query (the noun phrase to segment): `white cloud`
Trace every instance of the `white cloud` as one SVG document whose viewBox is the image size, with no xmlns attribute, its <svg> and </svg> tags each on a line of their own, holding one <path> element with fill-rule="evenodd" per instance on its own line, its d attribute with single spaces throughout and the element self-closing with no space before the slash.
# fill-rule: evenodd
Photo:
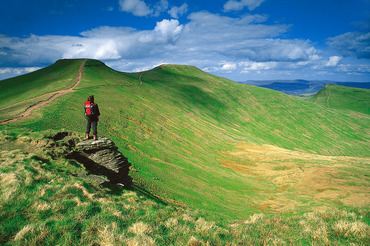
<svg viewBox="0 0 370 246">
<path fill-rule="evenodd" d="M 327 44 L 332 47 L 336 49 L 342 56 L 355 56 L 359 58 L 365 58 L 370 59 L 370 32 L 364 33 L 366 32 L 348 32 L 335 37 L 329 38 Z"/>
<path fill-rule="evenodd" d="M 181 32 L 183 28 L 183 26 L 181 25 L 179 25 L 179 21 L 174 19 L 170 20 L 165 19 L 160 22 L 157 22 L 157 24 L 154 30 L 157 32 L 161 33 L 164 39 L 165 38 L 168 42 L 172 42 L 176 40 Z"/>
<path fill-rule="evenodd" d="M 329 67 L 333 67 L 337 66 L 339 62 L 344 58 L 340 56 L 331 56 L 325 65 L 325 66 Z"/>
<path fill-rule="evenodd" d="M 204 39 L 208 43 L 214 41 L 209 39 L 210 35 L 214 39 L 226 43 L 230 40 L 231 41 L 239 40 L 276 37 L 286 32 L 289 26 L 285 25 L 264 25 L 262 24 L 258 25 L 254 23 L 265 22 L 266 18 L 259 15 L 248 15 L 238 18 L 233 18 L 207 12 L 197 12 L 189 15 L 190 22 L 186 25 L 190 33 L 195 33 L 198 37 L 193 36 L 195 40 L 199 40 Z"/>
<path fill-rule="evenodd" d="M 12 68 L 0 68 L 0 74 L 8 73 L 12 72 Z"/>
<path fill-rule="evenodd" d="M 35 71 L 41 69 L 41 67 L 26 67 L 24 68 L 23 68 L 26 73 L 34 72 Z"/>
<path fill-rule="evenodd" d="M 160 0 L 154 7 L 154 14 L 152 15 L 157 16 L 158 16 L 163 12 L 167 10 L 169 5 L 167 0 Z"/>
<path fill-rule="evenodd" d="M 153 30 L 138 30 L 128 27 L 109 27 L 105 26 L 82 32 L 80 36 L 39 36 L 33 35 L 27 38 L 0 37 L 0 67 L 2 63 L 1 60 L 26 65 L 36 63 L 49 63 L 61 58 L 71 58 L 86 57 L 105 60 L 120 59 L 142 59 L 150 57 L 160 59 L 168 57 L 173 58 L 179 57 L 187 63 L 195 58 L 199 60 L 212 61 L 216 59 L 220 61 L 231 58 L 237 60 L 246 59 L 260 62 L 281 60 L 288 61 L 304 61 L 317 52 L 308 41 L 296 40 L 282 40 L 273 38 L 286 32 L 288 25 L 264 25 L 259 23 L 267 18 L 259 15 L 249 15 L 239 18 L 232 18 L 204 12 L 200 12 L 189 15 L 189 23 L 182 25 L 175 19 L 169 20 L 165 19 L 157 23 Z"/>
<path fill-rule="evenodd" d="M 238 69 L 237 68 L 237 64 L 235 63 L 224 63 L 221 69 L 222 70 L 229 71 Z"/>
<path fill-rule="evenodd" d="M 119 3 L 122 11 L 128 12 L 131 13 L 136 16 L 146 16 L 153 13 L 153 10 L 148 7 L 144 1 L 140 0 L 120 0 Z"/>
<path fill-rule="evenodd" d="M 0 80 L 5 79 L 11 77 L 18 76 L 27 73 L 33 72 L 37 70 L 41 69 L 41 67 L 0 67 Z"/>
<path fill-rule="evenodd" d="M 188 5 L 185 3 L 179 7 L 176 6 L 171 8 L 168 12 L 172 18 L 178 19 L 181 16 L 187 13 L 188 9 Z"/>
<path fill-rule="evenodd" d="M 192 13 L 188 18 L 191 20 L 185 27 L 181 38 L 178 43 L 184 43 L 183 47 L 201 47 L 203 53 L 215 54 L 235 59 L 247 59 L 260 62 L 271 61 L 302 61 L 309 60 L 313 57 L 317 56 L 317 51 L 309 41 L 295 39 L 290 40 L 277 39 L 273 37 L 279 36 L 286 32 L 289 26 L 284 25 L 271 25 L 255 24 L 255 22 L 259 22 L 266 18 L 259 15 L 250 15 L 239 18 L 232 18 L 213 14 L 205 12 Z"/>
<path fill-rule="evenodd" d="M 146 16 L 150 15 L 154 16 L 158 16 L 163 12 L 167 10 L 169 5 L 167 0 L 159 0 L 154 6 L 150 6 L 146 4 L 143 0 L 119 0 L 120 9 L 123 11 L 130 13 L 136 16 Z"/>
<path fill-rule="evenodd" d="M 276 62 L 243 62 L 239 64 L 243 66 L 244 66 L 244 71 L 251 70 L 270 70 L 277 67 L 278 65 L 278 63 Z"/>
<path fill-rule="evenodd" d="M 329 74 L 341 73 L 339 74 L 362 73 L 363 78 L 368 72 L 369 64 L 361 63 L 355 57 L 353 61 L 346 57 L 341 58 L 336 54 L 328 55 L 324 52 L 320 52 L 310 40 L 294 39 L 280 39 L 289 29 L 288 25 L 264 24 L 268 17 L 259 15 L 247 15 L 237 18 L 233 18 L 206 12 L 197 12 L 189 15 L 187 23 L 182 24 L 176 19 L 165 19 L 158 21 L 153 29 L 145 30 L 139 30 L 129 27 L 115 27 L 103 26 L 82 32 L 79 36 L 41 36 L 33 35 L 24 38 L 8 37 L 0 34 L 0 67 L 12 67 L 48 65 L 61 58 L 79 58 L 83 57 L 103 60 L 106 64 L 122 71 L 138 71 L 143 68 L 151 68 L 156 65 L 165 63 L 194 65 L 209 72 L 236 80 L 245 80 L 240 77 L 249 75 L 248 78 L 273 79 L 290 75 L 300 78 L 323 74 L 329 79 Z M 2 70 L 4 77 L 9 71 L 14 74 L 19 70 Z"/>
<path fill-rule="evenodd" d="M 262 2 L 263 4 L 264 0 L 230 0 L 224 4 L 224 10 L 225 12 L 234 11 L 238 11 L 242 10 L 246 7 L 251 11 L 258 7 Z"/>
</svg>

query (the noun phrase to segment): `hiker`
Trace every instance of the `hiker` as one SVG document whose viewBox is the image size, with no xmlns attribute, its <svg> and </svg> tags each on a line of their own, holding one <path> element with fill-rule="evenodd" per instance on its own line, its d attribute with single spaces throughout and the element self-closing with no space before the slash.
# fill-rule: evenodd
<svg viewBox="0 0 370 246">
<path fill-rule="evenodd" d="M 93 127 L 93 138 L 95 141 L 98 137 L 97 136 L 97 122 L 98 124 L 100 114 L 98 106 L 95 102 L 94 104 L 94 97 L 92 94 L 91 97 L 90 95 L 85 103 L 85 113 L 87 120 L 86 135 L 86 139 L 89 139 L 90 130 L 91 128 L 91 123 Z"/>
</svg>

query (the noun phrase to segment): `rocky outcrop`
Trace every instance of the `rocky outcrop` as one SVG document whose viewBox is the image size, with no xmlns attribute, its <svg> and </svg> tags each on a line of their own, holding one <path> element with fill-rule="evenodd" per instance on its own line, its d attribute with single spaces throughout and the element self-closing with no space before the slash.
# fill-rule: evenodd
<svg viewBox="0 0 370 246">
<path fill-rule="evenodd" d="M 82 163 L 89 172 L 93 175 L 103 175 L 108 179 L 110 183 L 123 185 L 127 189 L 131 189 L 132 179 L 129 175 L 128 176 L 130 164 L 127 159 L 118 150 L 113 141 L 108 138 L 100 138 L 97 140 L 86 140 L 78 143 L 74 152 L 69 155 L 69 158 L 74 159 L 80 163 Z"/>
</svg>

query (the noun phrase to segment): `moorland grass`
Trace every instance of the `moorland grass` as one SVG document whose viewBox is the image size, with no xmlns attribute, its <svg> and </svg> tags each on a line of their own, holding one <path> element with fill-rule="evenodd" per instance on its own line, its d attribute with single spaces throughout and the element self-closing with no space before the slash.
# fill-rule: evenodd
<svg viewBox="0 0 370 246">
<path fill-rule="evenodd" d="M 370 90 L 337 85 L 330 84 L 324 87 L 316 94 L 309 100 L 316 104 L 333 109 L 337 109 L 341 110 L 358 112 L 369 115 L 370 113 Z"/>
<path fill-rule="evenodd" d="M 0 134 L 0 160 L 2 164 L 0 171 L 1 178 L 0 189 L 0 244 L 5 245 L 205 245 L 338 245 L 365 245 L 369 240 L 369 214 L 367 209 L 319 211 L 305 213 L 289 212 L 285 214 L 270 214 L 255 213 L 238 220 L 226 221 L 209 221 L 207 212 L 163 204 L 139 195 L 135 191 L 118 190 L 114 191 L 100 186 L 94 181 L 81 176 L 85 171 L 83 166 L 64 158 L 65 145 L 52 139 L 57 131 L 31 132 L 23 128 L 2 128 Z M 70 133 L 77 141 L 82 134 Z"/>
<path fill-rule="evenodd" d="M 23 75 L 8 79 L 2 80 L 0 82 L 0 89 L 2 92 L 0 95 L 0 109 L 10 105 L 34 98 L 54 91 L 71 88 L 77 81 L 78 71 L 83 59 L 78 59 L 70 60 L 62 59 L 48 67 Z"/>
<path fill-rule="evenodd" d="M 268 144 L 287 149 L 332 156 L 336 155 L 368 157 L 368 149 L 369 137 L 367 133 L 369 117 L 352 115 L 319 106 L 276 91 L 241 84 L 208 74 L 190 66 L 167 65 L 145 72 L 141 77 L 143 84 L 139 84 L 140 73 L 123 73 L 112 70 L 98 61 L 88 60 L 81 81 L 75 92 L 62 96 L 51 103 L 33 112 L 31 117 L 9 124 L 13 127 L 23 127 L 36 131 L 64 128 L 73 131 L 83 132 L 85 123 L 82 105 L 89 95 L 94 94 L 102 113 L 99 125 L 99 135 L 110 137 L 138 172 L 130 172 L 135 181 L 144 189 L 168 203 L 173 203 L 209 211 L 215 218 L 236 219 L 262 212 L 271 213 L 275 212 L 260 206 L 272 196 L 266 192 L 282 189 L 270 180 L 266 180 L 253 173 L 248 176 L 236 170 L 231 169 L 222 165 L 223 161 L 241 161 L 223 153 L 231 153 L 240 142 L 259 145 Z M 305 205 L 295 208 L 299 211 L 312 211 L 310 204 L 333 206 L 339 208 L 344 205 L 336 201 L 318 202 L 312 198 L 304 197 Z M 368 163 L 362 162 L 362 168 L 366 169 Z M 291 160 L 279 163 L 283 166 Z M 290 193 L 292 201 L 297 199 Z M 308 163 L 315 165 L 314 161 Z"/>
</svg>

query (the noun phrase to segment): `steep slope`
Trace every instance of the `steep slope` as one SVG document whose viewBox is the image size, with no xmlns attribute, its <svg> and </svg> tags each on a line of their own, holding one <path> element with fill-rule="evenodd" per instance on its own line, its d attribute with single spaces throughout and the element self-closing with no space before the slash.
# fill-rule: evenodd
<svg viewBox="0 0 370 246">
<path fill-rule="evenodd" d="M 0 81 L 0 89 L 2 92 L 0 95 L 0 122 L 2 122 L 27 115 L 30 107 L 43 102 L 51 101 L 60 95 L 68 92 L 67 89 L 73 89 L 80 81 L 85 60 L 81 59 L 77 59 L 75 60 L 59 60 L 54 64 L 50 66 L 28 74 L 5 80 Z"/>
<path fill-rule="evenodd" d="M 314 97 L 312 97 L 310 101 L 323 106 L 334 109 L 346 110 L 358 112 L 370 115 L 370 89 L 362 89 L 344 86 L 336 85 L 327 85 L 321 89 Z"/>
<path fill-rule="evenodd" d="M 64 95 L 53 102 L 33 112 L 30 118 L 20 120 L 5 126 L 22 126 L 36 131 L 46 129 L 65 129 L 84 132 L 83 102 L 89 95 L 94 94 L 102 114 L 99 126 L 99 136 L 110 136 L 137 171 L 131 173 L 136 183 L 165 201 L 207 210 L 215 214 L 237 218 L 258 211 L 283 211 L 289 207 L 296 209 L 309 210 L 317 206 L 327 207 L 349 205 L 355 199 L 346 184 L 339 182 L 343 171 L 325 172 L 333 165 L 341 165 L 348 173 L 352 164 L 356 174 L 353 181 L 356 194 L 363 194 L 368 182 L 368 176 L 357 176 L 367 172 L 368 159 L 345 157 L 341 158 L 329 157 L 337 155 L 368 157 L 369 137 L 368 133 L 369 117 L 358 117 L 318 106 L 275 91 L 237 83 L 204 72 L 192 66 L 166 65 L 141 73 L 123 73 L 112 70 L 99 61 L 87 60 L 82 79 L 75 92 Z M 336 188 L 335 199 L 327 199 L 325 186 L 312 186 L 312 181 L 326 179 L 334 181 L 329 185 Z M 298 183 L 303 188 L 296 190 Z M 307 192 L 303 187 L 309 187 Z"/>
<path fill-rule="evenodd" d="M 58 90 L 65 89 L 72 87 L 76 81 L 76 78 L 78 74 L 79 67 L 83 59 L 69 60 L 59 60 L 52 65 L 25 75 L 20 76 L 0 81 L 0 89 L 3 93 L 0 94 L 0 108 L 22 101 Z"/>
</svg>

